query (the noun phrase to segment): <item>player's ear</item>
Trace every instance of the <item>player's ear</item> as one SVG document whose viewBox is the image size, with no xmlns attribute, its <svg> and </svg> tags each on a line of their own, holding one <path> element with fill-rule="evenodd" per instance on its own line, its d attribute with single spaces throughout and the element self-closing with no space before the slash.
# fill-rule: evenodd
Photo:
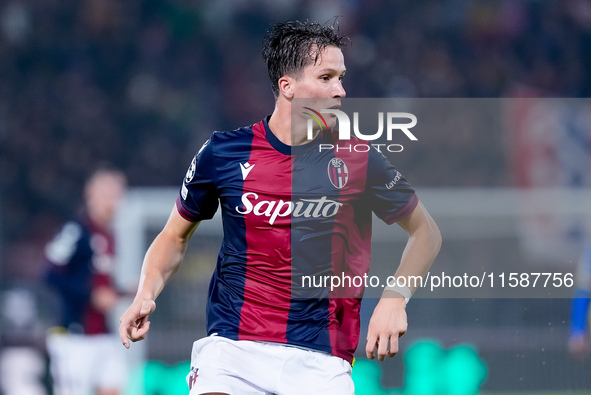
<svg viewBox="0 0 591 395">
<path fill-rule="evenodd" d="M 288 99 L 292 99 L 294 95 L 293 88 L 293 78 L 292 78 L 288 76 L 283 76 L 278 80 L 279 93 L 284 96 Z"/>
</svg>

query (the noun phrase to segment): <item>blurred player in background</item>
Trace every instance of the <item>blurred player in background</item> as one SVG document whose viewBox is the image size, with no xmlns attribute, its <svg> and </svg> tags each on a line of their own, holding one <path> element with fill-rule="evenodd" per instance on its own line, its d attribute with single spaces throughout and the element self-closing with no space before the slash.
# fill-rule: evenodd
<svg viewBox="0 0 591 395">
<path fill-rule="evenodd" d="M 588 358 L 591 351 L 589 324 L 589 307 L 591 299 L 591 243 L 584 252 L 579 263 L 577 270 L 575 287 L 571 310 L 571 327 L 568 347 L 571 355 L 577 359 L 583 360 Z"/>
<path fill-rule="evenodd" d="M 92 393 L 99 395 L 117 395 L 125 382 L 126 376 L 125 356 L 120 351 L 114 336 L 110 333 L 106 317 L 117 302 L 119 297 L 112 278 L 114 267 L 114 239 L 110 226 L 116 209 L 126 191 L 126 177 L 119 171 L 105 166 L 97 170 L 86 182 L 84 192 L 84 209 L 78 219 L 68 222 L 46 247 L 45 252 L 49 268 L 46 275 L 47 282 L 59 295 L 61 302 L 61 327 L 53 329 L 46 340 L 55 395 L 84 395 Z"/>
<path fill-rule="evenodd" d="M 124 345 L 145 338 L 150 324 L 147 318 L 156 308 L 155 300 L 181 263 L 187 244 L 200 221 L 212 218 L 221 203 L 223 213 L 224 239 L 210 287 L 207 309 L 208 337 L 194 343 L 189 381 L 190 394 L 354 394 L 350 365 L 359 339 L 361 289 L 343 297 L 317 289 L 317 298 L 303 296 L 307 290 L 296 290 L 292 274 L 323 268 L 324 273 L 362 275 L 369 270 L 369 247 L 372 211 L 387 223 L 397 223 L 409 233 L 409 240 L 395 276 L 424 276 L 439 250 L 440 236 L 437 227 L 418 199 L 413 189 L 376 149 L 368 153 L 336 156 L 334 149 L 318 152 L 316 144 L 305 144 L 305 130 L 292 130 L 292 100 L 300 98 L 311 98 L 338 108 L 345 93 L 341 81 L 346 71 L 341 49 L 346 43 L 334 27 L 295 21 L 275 25 L 264 41 L 263 56 L 267 63 L 276 102 L 272 115 L 253 125 L 228 132 L 216 132 L 195 156 L 184 181 L 176 204 L 162 232 L 157 236 L 146 254 L 136 299 L 121 318 L 120 335 Z M 405 307 L 413 290 L 405 286 L 386 289 L 370 321 L 366 349 L 367 357 L 381 360 L 398 352 L 398 339 L 407 329 Z M 347 144 L 336 140 L 336 132 L 327 130 L 317 132 L 316 142 Z"/>
</svg>

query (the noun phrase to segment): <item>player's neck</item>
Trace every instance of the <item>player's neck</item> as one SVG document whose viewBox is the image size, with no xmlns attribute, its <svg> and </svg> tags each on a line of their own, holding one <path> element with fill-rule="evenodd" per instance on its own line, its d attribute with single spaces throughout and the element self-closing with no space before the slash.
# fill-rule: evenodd
<svg viewBox="0 0 591 395">
<path fill-rule="evenodd" d="M 112 216 L 101 211 L 92 208 L 87 206 L 86 209 L 86 214 L 87 218 L 91 221 L 93 225 L 99 228 L 104 230 L 109 228 L 111 224 Z"/>
<path fill-rule="evenodd" d="M 276 103 L 275 109 L 268 122 L 268 126 L 276 137 L 283 143 L 290 146 L 295 146 L 304 144 L 308 142 L 307 137 L 307 131 L 305 127 L 302 127 L 301 130 L 294 130 L 291 120 L 291 108 L 290 103 Z"/>
</svg>

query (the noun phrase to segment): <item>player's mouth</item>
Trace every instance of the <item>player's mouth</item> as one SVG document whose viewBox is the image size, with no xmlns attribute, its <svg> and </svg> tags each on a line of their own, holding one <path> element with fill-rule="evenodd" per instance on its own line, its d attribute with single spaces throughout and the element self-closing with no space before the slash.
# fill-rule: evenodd
<svg viewBox="0 0 591 395">
<path fill-rule="evenodd" d="M 338 103 L 334 104 L 331 106 L 325 107 L 325 109 L 329 109 L 336 110 L 340 109 L 341 106 L 340 99 L 337 100 L 339 100 Z M 327 113 L 326 116 L 328 116 L 335 119 L 336 115 L 332 113 Z"/>
</svg>

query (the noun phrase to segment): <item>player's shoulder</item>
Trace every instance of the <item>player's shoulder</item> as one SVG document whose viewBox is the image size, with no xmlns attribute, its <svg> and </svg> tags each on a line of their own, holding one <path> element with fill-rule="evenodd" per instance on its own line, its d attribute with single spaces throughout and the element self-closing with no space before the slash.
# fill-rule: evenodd
<svg viewBox="0 0 591 395">
<path fill-rule="evenodd" d="M 71 218 L 66 221 L 61 227 L 59 233 L 55 236 L 58 237 L 61 235 L 67 235 L 72 238 L 78 238 L 86 237 L 90 232 L 88 224 L 86 220 L 82 217 L 80 218 Z"/>
<path fill-rule="evenodd" d="M 197 156 L 212 157 L 224 156 L 231 152 L 237 152 L 246 149 L 250 149 L 254 134 L 253 128 L 256 124 L 255 125 L 245 126 L 233 130 L 219 131 L 214 131 L 198 151 Z"/>
<path fill-rule="evenodd" d="M 85 244 L 89 243 L 89 230 L 84 221 L 77 219 L 72 219 L 64 224 L 60 230 L 52 240 L 45 246 L 45 254 L 48 260 L 58 265 L 66 264 L 70 258 L 74 255 L 75 251 L 80 247 L 81 243 Z"/>
<path fill-rule="evenodd" d="M 229 141 L 235 141 L 241 138 L 252 138 L 253 134 L 254 134 L 253 130 L 254 124 L 249 126 L 244 126 L 233 130 L 219 131 L 214 131 L 211 135 L 209 140 L 213 144 L 220 144 Z"/>
</svg>

